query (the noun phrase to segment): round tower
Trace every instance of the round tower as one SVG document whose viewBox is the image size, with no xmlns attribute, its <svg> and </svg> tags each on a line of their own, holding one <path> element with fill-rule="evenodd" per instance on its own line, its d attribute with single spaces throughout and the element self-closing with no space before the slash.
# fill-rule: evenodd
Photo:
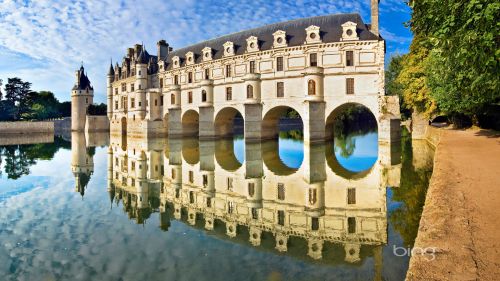
<svg viewBox="0 0 500 281">
<path fill-rule="evenodd" d="M 93 103 L 93 88 L 86 74 L 85 74 L 83 65 L 77 70 L 75 74 L 76 82 L 72 90 L 71 97 L 71 130 L 83 132 L 85 129 L 87 110 L 88 106 Z"/>
<path fill-rule="evenodd" d="M 112 61 L 111 62 L 107 76 L 107 115 L 109 120 L 113 119 L 112 118 L 113 110 L 113 89 L 112 84 L 114 81 L 115 73 L 113 68 Z"/>
</svg>

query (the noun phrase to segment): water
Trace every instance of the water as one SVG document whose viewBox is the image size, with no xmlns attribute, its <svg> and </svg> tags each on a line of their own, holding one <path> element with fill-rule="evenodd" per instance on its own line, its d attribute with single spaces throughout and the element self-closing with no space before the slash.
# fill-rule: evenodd
<svg viewBox="0 0 500 281">
<path fill-rule="evenodd" d="M 127 140 L 127 151 L 122 151 L 121 139 L 73 134 L 71 143 L 57 137 L 54 143 L 1 147 L 0 204 L 0 280 L 330 280 L 404 280 L 410 257 L 399 257 L 393 254 L 393 246 L 405 247 L 413 245 L 432 167 L 432 150 L 424 143 L 412 142 L 406 135 L 399 145 L 378 145 L 376 131 L 346 135 L 324 145 L 307 146 L 300 140 L 285 137 L 273 142 L 246 145 L 242 138 L 213 142 L 199 142 L 195 140 Z"/>
</svg>

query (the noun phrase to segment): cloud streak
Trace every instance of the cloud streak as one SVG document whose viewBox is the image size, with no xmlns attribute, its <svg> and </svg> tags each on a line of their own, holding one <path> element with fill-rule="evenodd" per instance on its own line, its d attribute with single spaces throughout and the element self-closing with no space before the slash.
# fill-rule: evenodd
<svg viewBox="0 0 500 281">
<path fill-rule="evenodd" d="M 70 90 L 73 84 L 74 71 L 82 60 L 94 85 L 97 101 L 105 101 L 105 76 L 110 57 L 120 61 L 126 48 L 136 43 L 143 42 L 149 50 L 155 53 L 155 42 L 163 38 L 175 48 L 179 48 L 218 36 L 279 21 L 325 14 L 347 12 L 358 12 L 369 23 L 369 0 L 289 1 L 244 0 L 223 2 L 186 0 L 174 1 L 120 1 L 112 0 L 92 1 L 78 0 L 73 2 L 41 0 L 34 1 L 0 0 L 0 78 L 18 76 L 33 83 L 34 88 L 54 91 L 59 99 L 68 100 Z M 392 13 L 405 8 L 398 1 L 388 0 L 386 4 L 381 4 L 381 13 Z"/>
</svg>

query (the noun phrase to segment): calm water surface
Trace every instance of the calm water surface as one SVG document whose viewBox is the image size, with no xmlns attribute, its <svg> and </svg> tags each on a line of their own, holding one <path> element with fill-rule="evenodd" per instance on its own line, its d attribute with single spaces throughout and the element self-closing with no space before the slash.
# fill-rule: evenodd
<svg viewBox="0 0 500 281">
<path fill-rule="evenodd" d="M 278 141 L 246 145 L 242 137 L 210 143 L 193 140 L 124 140 L 102 135 L 86 136 L 73 133 L 71 143 L 57 136 L 54 143 L 0 147 L 0 280 L 361 280 L 403 280 L 407 269 L 409 258 L 393 255 L 393 247 L 413 245 L 432 167 L 432 150 L 425 143 L 413 142 L 406 135 L 400 144 L 378 145 L 376 131 L 348 135 L 323 145 L 309 147 L 300 140 L 283 137 Z"/>
</svg>

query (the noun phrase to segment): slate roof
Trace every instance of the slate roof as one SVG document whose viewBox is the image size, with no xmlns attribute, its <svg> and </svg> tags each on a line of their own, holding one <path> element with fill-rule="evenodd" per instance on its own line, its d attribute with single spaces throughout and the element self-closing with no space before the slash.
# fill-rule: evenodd
<svg viewBox="0 0 500 281">
<path fill-rule="evenodd" d="M 88 88 L 89 90 L 93 90 L 93 88 L 91 85 L 90 81 L 86 75 L 84 71 L 84 67 L 82 65 L 79 71 L 79 78 L 78 82 L 74 85 L 73 90 L 85 90 Z"/>
<path fill-rule="evenodd" d="M 378 36 L 369 31 L 368 27 L 363 21 L 360 14 L 336 14 L 306 18 L 299 19 L 276 23 L 227 35 L 199 43 L 170 52 L 166 59 L 168 69 L 172 69 L 172 57 L 177 56 L 181 59 L 181 66 L 185 66 L 185 54 L 191 51 L 195 54 L 195 63 L 202 63 L 202 49 L 209 46 L 213 51 L 212 59 L 220 59 L 223 55 L 223 44 L 228 41 L 233 42 L 235 49 L 235 55 L 241 55 L 245 53 L 246 47 L 246 39 L 252 36 L 258 37 L 260 51 L 272 49 L 274 38 L 272 34 L 278 30 L 282 30 L 286 32 L 287 41 L 289 47 L 303 45 L 306 38 L 306 28 L 312 25 L 320 26 L 320 35 L 323 43 L 339 42 L 342 35 L 342 27 L 341 25 L 349 21 L 356 23 L 359 40 L 380 40 Z"/>
</svg>

